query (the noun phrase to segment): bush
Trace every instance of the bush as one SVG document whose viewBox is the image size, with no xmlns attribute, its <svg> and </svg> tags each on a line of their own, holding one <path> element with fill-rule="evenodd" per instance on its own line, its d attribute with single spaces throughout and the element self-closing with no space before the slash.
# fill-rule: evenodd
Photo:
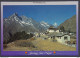
<svg viewBox="0 0 80 58">
<path fill-rule="evenodd" d="M 31 41 L 22 40 L 18 40 L 18 43 L 17 41 L 15 42 L 16 46 L 27 47 L 31 47 L 35 48 L 35 47 Z"/>
<path fill-rule="evenodd" d="M 26 32 L 24 31 L 20 32 L 17 32 L 12 36 L 11 37 L 9 40 L 4 40 L 4 44 L 5 42 L 7 43 L 12 42 L 16 40 L 25 39 L 23 40 L 28 39 L 34 36 L 32 35 L 34 34 L 29 33 L 31 34 L 24 33 Z M 8 42 L 6 42 L 6 41 L 7 41 Z"/>
<path fill-rule="evenodd" d="M 71 44 L 71 42 L 69 41 L 67 41 L 67 44 Z"/>
<path fill-rule="evenodd" d="M 33 37 L 29 39 L 34 40 L 35 40 L 35 37 Z"/>
<path fill-rule="evenodd" d="M 7 44 L 3 44 L 3 47 L 4 49 L 7 48 Z"/>
<path fill-rule="evenodd" d="M 76 41 L 73 41 L 73 44 L 76 44 Z"/>
<path fill-rule="evenodd" d="M 65 30 L 64 26 L 60 26 L 60 28 L 61 32 L 65 32 Z"/>
</svg>

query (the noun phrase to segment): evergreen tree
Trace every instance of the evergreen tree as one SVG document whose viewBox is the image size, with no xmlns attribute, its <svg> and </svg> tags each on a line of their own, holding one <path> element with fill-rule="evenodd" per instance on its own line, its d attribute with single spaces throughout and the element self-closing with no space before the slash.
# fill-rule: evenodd
<svg viewBox="0 0 80 58">
<path fill-rule="evenodd" d="M 62 32 L 65 32 L 65 30 L 63 26 L 61 26 L 60 29 Z"/>
</svg>

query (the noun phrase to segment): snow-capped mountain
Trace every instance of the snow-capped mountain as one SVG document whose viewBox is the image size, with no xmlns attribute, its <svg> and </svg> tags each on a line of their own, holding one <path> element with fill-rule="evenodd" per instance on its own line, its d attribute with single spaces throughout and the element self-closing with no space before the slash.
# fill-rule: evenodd
<svg viewBox="0 0 80 58">
<path fill-rule="evenodd" d="M 43 26 L 43 27 L 48 28 L 50 25 L 47 23 L 43 21 L 39 23 Z"/>
<path fill-rule="evenodd" d="M 57 27 L 58 26 L 56 22 L 52 25 L 55 27 Z"/>
<path fill-rule="evenodd" d="M 34 19 L 26 17 L 27 16 L 18 16 L 18 14 L 16 13 L 12 14 L 14 15 L 9 16 L 9 17 L 4 19 L 4 25 L 3 23 L 4 27 L 3 25 L 4 31 L 4 38 L 8 38 L 14 34 L 15 33 L 20 31 L 31 32 L 41 32 L 45 31 L 45 28 L 50 26 L 46 23 L 45 22 L 41 22 L 41 23 L 35 21 Z"/>
</svg>

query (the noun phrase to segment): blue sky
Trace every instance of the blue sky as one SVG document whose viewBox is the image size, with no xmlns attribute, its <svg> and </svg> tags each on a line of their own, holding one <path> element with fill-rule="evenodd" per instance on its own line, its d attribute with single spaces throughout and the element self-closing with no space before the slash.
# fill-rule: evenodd
<svg viewBox="0 0 80 58">
<path fill-rule="evenodd" d="M 6 18 L 16 12 L 16 14 L 17 12 L 19 16 L 24 15 L 28 17 L 30 17 L 34 19 L 35 21 L 39 22 L 44 21 L 50 24 L 54 24 L 55 22 L 59 25 L 65 21 L 66 20 L 70 18 L 74 15 L 76 15 L 76 6 L 74 5 L 7 5 L 6 7 L 6 4 L 3 8 L 3 17 Z"/>
</svg>

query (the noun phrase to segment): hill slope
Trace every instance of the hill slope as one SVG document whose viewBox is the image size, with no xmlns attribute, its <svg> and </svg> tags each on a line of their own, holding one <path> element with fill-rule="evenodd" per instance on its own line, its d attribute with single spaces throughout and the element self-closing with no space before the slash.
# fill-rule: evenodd
<svg viewBox="0 0 80 58">
<path fill-rule="evenodd" d="M 75 32 L 76 32 L 76 15 L 75 15 L 73 16 L 72 17 L 61 24 L 59 24 L 61 25 L 57 27 L 60 28 L 62 25 L 66 31 Z"/>
<path fill-rule="evenodd" d="M 8 39 L 12 36 L 13 36 L 14 33 L 23 31 L 28 32 L 41 32 L 45 31 L 46 28 L 44 28 L 48 25 L 45 25 L 45 27 L 38 22 L 37 23 L 34 19 L 26 17 L 27 16 L 18 16 L 18 14 L 16 13 L 12 14 L 14 15 L 9 16 L 9 17 L 4 19 L 3 27 L 4 29 L 4 39 Z"/>
</svg>

